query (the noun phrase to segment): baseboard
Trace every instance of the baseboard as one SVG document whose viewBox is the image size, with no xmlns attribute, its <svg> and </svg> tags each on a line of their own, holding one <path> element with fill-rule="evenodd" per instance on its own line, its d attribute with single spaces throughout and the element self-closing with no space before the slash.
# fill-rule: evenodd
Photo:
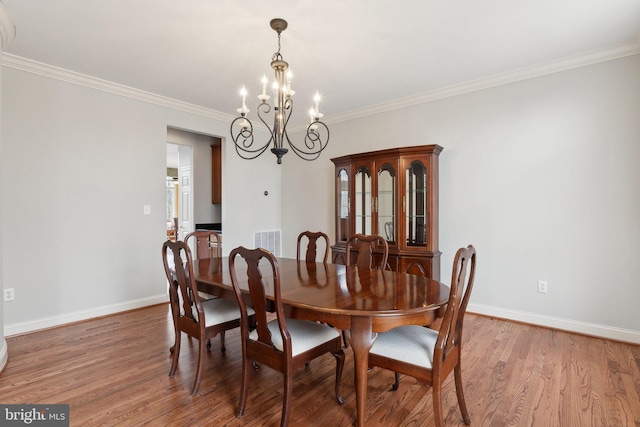
<svg viewBox="0 0 640 427">
<path fill-rule="evenodd" d="M 168 302 L 168 294 L 150 297 L 111 305 L 61 315 L 37 319 L 32 321 L 13 324 L 5 324 L 4 329 L 4 336 L 7 337 L 14 335 L 31 332 L 65 324 L 116 313 L 161 303 Z M 2 354 L 0 354 L 0 364 L 2 361 Z"/>
<path fill-rule="evenodd" d="M 526 323 L 536 325 L 593 336 L 636 344 L 640 344 L 640 331 L 625 329 L 555 317 L 488 306 L 477 304 L 469 304 L 467 308 L 467 312 Z"/>
<path fill-rule="evenodd" d="M 0 342 L 0 375 L 3 373 L 6 367 L 8 360 L 8 348 L 6 340 L 3 337 Z"/>
<path fill-rule="evenodd" d="M 467 310 L 468 312 L 562 330 L 637 344 L 640 344 L 640 331 L 631 330 L 549 316 L 476 304 L 469 304 Z M 152 297 L 106 306 L 95 309 L 76 312 L 59 316 L 38 319 L 33 321 L 14 324 L 5 325 L 4 330 L 5 337 L 39 330 L 70 323 L 161 303 L 168 302 L 168 294 Z M 6 341 L 2 340 L 0 344 L 0 372 L 7 361 L 7 348 Z"/>
</svg>

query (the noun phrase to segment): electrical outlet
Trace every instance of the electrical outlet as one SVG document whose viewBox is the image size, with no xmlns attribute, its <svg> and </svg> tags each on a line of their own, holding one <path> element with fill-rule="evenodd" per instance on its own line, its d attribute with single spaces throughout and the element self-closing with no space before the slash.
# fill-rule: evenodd
<svg viewBox="0 0 640 427">
<path fill-rule="evenodd" d="M 4 292 L 4 301 L 10 301 L 14 300 L 15 297 L 14 290 L 13 288 L 8 288 L 3 290 Z"/>
<path fill-rule="evenodd" d="M 547 293 L 548 291 L 548 285 L 547 281 L 539 280 L 538 279 L 537 288 L 539 293 Z"/>
</svg>

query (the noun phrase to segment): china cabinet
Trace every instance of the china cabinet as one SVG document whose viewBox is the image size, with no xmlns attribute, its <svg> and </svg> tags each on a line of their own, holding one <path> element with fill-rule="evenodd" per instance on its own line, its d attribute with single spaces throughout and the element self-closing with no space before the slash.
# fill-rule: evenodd
<svg viewBox="0 0 640 427">
<path fill-rule="evenodd" d="M 436 144 L 389 149 L 343 156 L 331 159 L 335 166 L 335 221 L 336 239 L 332 251 L 333 263 L 345 263 L 346 242 L 349 236 L 356 233 L 380 235 L 386 239 L 389 247 L 388 269 L 422 275 L 436 279 L 440 279 L 440 255 L 438 239 L 438 157 L 443 148 Z"/>
</svg>

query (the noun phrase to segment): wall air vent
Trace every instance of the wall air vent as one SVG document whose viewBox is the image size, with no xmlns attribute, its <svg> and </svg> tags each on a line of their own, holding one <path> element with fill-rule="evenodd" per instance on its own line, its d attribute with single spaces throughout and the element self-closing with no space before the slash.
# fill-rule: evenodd
<svg viewBox="0 0 640 427">
<path fill-rule="evenodd" d="M 281 230 L 272 230 L 270 231 L 266 231 L 254 232 L 254 247 L 257 248 L 261 247 L 270 251 L 277 257 L 281 256 Z"/>
</svg>

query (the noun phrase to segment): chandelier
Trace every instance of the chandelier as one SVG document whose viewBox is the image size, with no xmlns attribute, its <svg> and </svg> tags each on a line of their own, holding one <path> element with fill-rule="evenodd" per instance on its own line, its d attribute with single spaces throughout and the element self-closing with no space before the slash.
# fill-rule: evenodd
<svg viewBox="0 0 640 427">
<path fill-rule="evenodd" d="M 289 151 L 284 142 L 301 158 L 309 161 L 317 159 L 326 146 L 329 140 L 329 129 L 320 119 L 324 116 L 319 110 L 320 95 L 316 92 L 314 99 L 314 106 L 309 110 L 310 121 L 306 129 L 303 147 L 298 147 L 291 142 L 287 133 L 287 125 L 293 110 L 293 102 L 292 98 L 295 93 L 291 84 L 292 76 L 288 63 L 284 61 L 280 53 L 281 45 L 281 34 L 287 27 L 287 21 L 278 18 L 270 21 L 270 27 L 278 33 L 278 50 L 273 54 L 271 66 L 275 73 L 275 80 L 272 85 L 273 106 L 268 103 L 270 96 L 266 93 L 268 81 L 266 75 L 262 79 L 262 92 L 258 97 L 260 102 L 257 108 L 258 117 L 269 130 L 270 138 L 263 146 L 254 145 L 253 125 L 248 118 L 249 110 L 246 106 L 247 90 L 243 87 L 240 93 L 242 97 L 242 106 L 236 110 L 241 115 L 231 122 L 231 134 L 238 155 L 244 159 L 254 159 L 261 155 L 272 144 L 271 152 L 276 155 L 278 164 L 282 164 L 282 156 Z M 271 127 L 265 120 L 273 107 L 273 124 Z"/>
</svg>

